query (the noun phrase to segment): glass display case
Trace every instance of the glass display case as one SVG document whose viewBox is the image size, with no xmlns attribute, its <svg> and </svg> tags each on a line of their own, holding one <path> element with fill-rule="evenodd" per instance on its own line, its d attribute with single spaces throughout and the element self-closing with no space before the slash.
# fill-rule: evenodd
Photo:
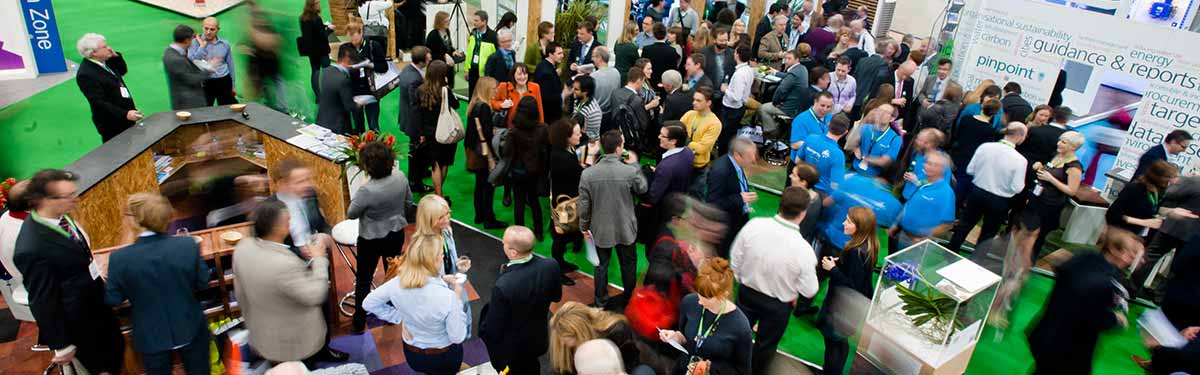
<svg viewBox="0 0 1200 375">
<path fill-rule="evenodd" d="M 982 332 L 1001 277 L 929 240 L 925 240 L 887 257 L 868 311 L 858 349 L 868 360 L 888 373 L 913 374 L 962 374 L 966 368 L 975 345 Z"/>
</svg>

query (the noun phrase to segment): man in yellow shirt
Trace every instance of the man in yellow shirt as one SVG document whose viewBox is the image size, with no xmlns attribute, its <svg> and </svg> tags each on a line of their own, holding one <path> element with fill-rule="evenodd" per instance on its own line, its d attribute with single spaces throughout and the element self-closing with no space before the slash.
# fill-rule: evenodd
<svg viewBox="0 0 1200 375">
<path fill-rule="evenodd" d="M 713 148 L 721 132 L 722 124 L 719 118 L 711 110 L 713 92 L 711 88 L 701 87 L 696 89 L 693 95 L 693 109 L 684 114 L 680 121 L 684 123 L 690 139 L 688 146 L 695 154 L 694 167 L 698 170 L 707 167 L 710 162 Z"/>
</svg>

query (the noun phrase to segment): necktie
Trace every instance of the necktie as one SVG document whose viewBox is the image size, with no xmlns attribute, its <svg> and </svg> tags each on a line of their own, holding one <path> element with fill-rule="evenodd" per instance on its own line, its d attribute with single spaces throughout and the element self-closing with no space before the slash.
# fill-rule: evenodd
<svg viewBox="0 0 1200 375">
<path fill-rule="evenodd" d="M 76 232 L 73 230 L 71 225 L 65 216 L 59 221 L 58 226 L 65 231 L 70 239 L 75 242 L 81 244 L 83 243 Z"/>
<path fill-rule="evenodd" d="M 931 94 L 931 100 L 935 101 L 939 99 L 939 95 L 941 90 L 942 82 L 943 81 L 940 80 L 936 81 Z"/>
<path fill-rule="evenodd" d="M 895 98 L 901 98 L 903 94 L 903 81 L 901 80 L 897 77 L 895 84 Z"/>
</svg>

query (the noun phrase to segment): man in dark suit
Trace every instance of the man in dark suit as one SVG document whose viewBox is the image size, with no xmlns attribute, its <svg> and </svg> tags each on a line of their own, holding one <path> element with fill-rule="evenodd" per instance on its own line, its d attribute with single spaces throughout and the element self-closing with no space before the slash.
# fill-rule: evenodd
<svg viewBox="0 0 1200 375">
<path fill-rule="evenodd" d="M 684 66 L 685 81 L 686 83 L 685 89 L 690 92 L 694 92 L 698 87 L 707 87 L 713 90 L 713 81 L 707 74 L 705 69 L 706 59 L 704 55 L 698 52 L 692 54 L 687 57 Z"/>
<path fill-rule="evenodd" d="M 677 71 L 669 70 L 663 74 L 662 84 L 666 94 L 663 101 L 660 119 L 665 123 L 669 121 L 677 121 L 687 112 L 693 109 L 692 99 L 693 100 L 692 91 L 682 90 L 682 79 Z M 682 145 L 686 146 L 686 142 Z"/>
<path fill-rule="evenodd" d="M 916 113 L 915 108 L 920 105 L 914 103 L 915 91 L 915 84 L 912 76 L 918 68 L 916 63 L 911 61 L 905 61 L 896 68 L 892 70 L 888 81 L 882 81 L 893 85 L 895 92 L 895 98 L 891 100 L 891 104 L 896 107 L 898 114 L 898 118 L 903 120 L 902 127 L 907 131 L 913 131 L 915 124 L 914 116 Z M 873 91 L 878 91 L 876 87 Z"/>
<path fill-rule="evenodd" d="M 353 99 L 353 87 L 350 74 L 350 69 L 354 62 L 359 60 L 357 50 L 352 44 L 347 42 L 339 46 L 337 63 L 323 69 L 321 76 L 320 93 L 317 98 L 318 110 L 316 124 L 325 127 L 338 134 L 347 134 L 350 130 L 350 118 L 352 110 L 359 106 Z"/>
<path fill-rule="evenodd" d="M 511 32 L 507 30 L 501 30 L 497 33 L 498 39 L 497 50 L 487 60 L 484 71 L 485 76 L 494 78 L 500 83 L 513 81 L 512 72 L 513 67 L 516 62 L 515 53 L 512 49 L 513 40 L 513 36 Z"/>
<path fill-rule="evenodd" d="M 670 218 L 664 209 L 672 194 L 681 193 L 686 194 L 693 174 L 694 152 L 687 146 L 689 141 L 685 125 L 677 120 L 665 122 L 657 133 L 658 147 L 664 150 L 661 160 L 652 169 L 653 173 L 647 193 L 642 198 L 636 210 L 638 218 L 638 242 L 652 247 L 662 231 L 664 223 Z"/>
<path fill-rule="evenodd" d="M 661 92 L 657 85 L 661 82 L 662 73 L 668 70 L 679 66 L 679 62 L 680 56 L 672 46 L 666 42 L 667 32 L 666 27 L 660 23 L 656 23 L 653 27 L 653 35 L 655 39 L 654 43 L 642 49 L 642 56 L 651 60 L 652 74 L 648 78 L 652 87 L 657 91 Z"/>
<path fill-rule="evenodd" d="M 732 49 L 727 47 L 729 40 L 729 30 L 722 27 L 718 27 L 713 31 L 715 43 L 705 48 L 701 52 L 706 60 L 703 63 L 705 75 L 709 77 L 712 81 L 713 86 L 716 92 L 720 92 L 721 85 L 728 82 L 735 70 L 734 54 Z M 713 99 L 719 102 L 719 99 Z"/>
<path fill-rule="evenodd" d="M 1183 245 L 1187 240 L 1200 231 L 1200 220 L 1196 216 L 1200 211 L 1200 176 L 1187 176 L 1170 185 L 1162 196 L 1162 207 L 1169 207 L 1157 232 L 1148 245 L 1144 262 L 1132 272 L 1130 279 L 1134 286 L 1132 293 L 1140 294 L 1153 302 L 1158 295 L 1157 290 L 1143 289 L 1144 281 L 1151 276 L 1154 267 L 1165 254 Z M 1191 277 L 1173 271 L 1168 280 Z M 1200 314 L 1190 318 L 1192 325 L 1200 325 Z M 1177 261 L 1171 265 L 1172 271 L 1189 269 L 1183 268 Z M 1200 291 L 1200 284 L 1192 284 L 1192 288 Z M 1200 306 L 1200 300 L 1196 300 L 1191 306 Z M 1199 308 L 1192 312 L 1200 312 Z M 1178 254 L 1175 259 L 1179 260 Z"/>
<path fill-rule="evenodd" d="M 70 172 L 59 170 L 41 170 L 33 176 L 25 195 L 34 208 L 23 224 L 15 245 L 13 261 L 24 277 L 24 283 L 29 293 L 29 303 L 38 326 L 38 342 L 54 350 L 53 363 L 67 363 L 77 358 L 87 370 L 96 373 L 106 372 L 120 374 L 124 351 L 124 339 L 119 329 L 119 323 L 111 308 L 104 303 L 104 284 L 99 266 L 94 262 L 86 234 L 66 213 L 74 209 L 78 198 L 77 176 Z"/>
<path fill-rule="evenodd" d="M 170 202 L 164 197 L 155 193 L 137 193 L 129 198 L 126 208 L 125 225 L 140 234 L 134 243 L 112 254 L 109 259 L 105 302 L 112 307 L 128 300 L 133 308 L 133 324 L 136 328 L 133 332 L 134 347 L 141 353 L 148 374 L 166 374 L 172 371 L 172 351 L 179 355 L 186 371 L 191 374 L 206 374 L 210 368 L 210 337 L 204 312 L 193 291 L 208 287 L 210 272 L 201 256 L 198 244 L 189 237 L 168 235 L 167 231 L 173 211 Z"/>
<path fill-rule="evenodd" d="M 1003 111 L 1002 112 L 1006 118 L 1005 123 L 1016 121 L 1019 122 L 1025 122 L 1030 113 L 1032 113 L 1033 109 L 1029 102 L 1021 97 L 1022 89 L 1018 83 L 1014 82 L 1007 82 L 1003 88 L 1004 94 L 1003 98 L 1001 99 Z"/>
<path fill-rule="evenodd" d="M 882 83 L 891 79 L 888 75 L 888 64 L 879 53 L 875 53 L 861 59 L 854 64 L 851 74 L 856 80 L 856 94 L 857 98 L 855 102 L 852 118 L 858 118 L 862 107 L 870 96 L 874 94 L 874 90 Z M 876 41 L 878 51 L 886 50 L 888 39 L 879 37 Z"/>
<path fill-rule="evenodd" d="M 1141 155 L 1137 166 L 1131 180 L 1141 176 L 1150 165 L 1159 160 L 1167 160 L 1168 155 L 1176 155 L 1188 149 L 1193 140 L 1193 136 L 1185 130 L 1176 130 L 1169 133 L 1164 139 L 1162 144 L 1150 148 Z"/>
<path fill-rule="evenodd" d="M 785 62 L 787 67 L 786 71 L 775 73 L 782 78 L 778 87 L 773 94 L 772 101 L 768 103 L 763 103 L 758 112 L 760 120 L 763 125 L 764 132 L 774 132 L 781 129 L 774 118 L 781 115 L 793 118 L 800 113 L 804 103 L 811 103 L 813 98 L 810 94 L 809 86 L 809 71 L 800 61 L 800 53 L 797 49 L 788 52 Z"/>
<path fill-rule="evenodd" d="M 559 282 L 560 272 L 558 264 L 553 260 L 537 256 L 532 253 L 535 242 L 533 232 L 528 228 L 521 226 L 512 226 L 505 230 L 502 241 L 504 253 L 509 261 L 504 267 L 495 281 L 490 300 L 481 313 L 480 337 L 486 345 L 493 366 L 501 371 L 507 368 L 511 374 L 541 374 L 539 357 L 547 352 L 549 344 L 549 308 L 551 303 L 561 300 L 562 288 Z"/>
<path fill-rule="evenodd" d="M 399 96 L 399 113 L 398 120 L 399 126 L 409 138 L 410 145 L 420 144 L 421 121 L 418 117 L 416 89 L 424 82 L 424 71 L 431 59 L 429 49 L 423 46 L 415 46 L 410 52 L 413 60 L 399 74 L 397 89 Z M 423 183 L 424 178 L 429 175 L 429 164 L 424 158 L 422 152 L 410 151 L 407 177 L 409 178 L 411 190 L 415 193 L 427 193 L 432 191 L 432 187 Z"/>
<path fill-rule="evenodd" d="M 1165 315 L 1172 324 L 1179 328 L 1195 326 L 1200 326 L 1200 273 L 1195 271 L 1200 267 L 1200 234 L 1192 230 L 1192 235 L 1189 240 L 1178 249 L 1171 265 L 1171 276 L 1165 284 L 1161 306 Z M 1196 226 L 1193 218 L 1192 227 Z M 1155 246 L 1152 241 L 1151 246 Z"/>
<path fill-rule="evenodd" d="M 563 117 L 563 100 L 562 93 L 565 88 L 556 68 L 565 55 L 562 47 L 557 42 L 551 41 L 546 44 L 546 56 L 537 66 L 533 75 L 533 82 L 539 84 L 545 122 L 549 124 Z"/>
<path fill-rule="evenodd" d="M 728 154 L 714 160 L 706 177 L 706 201 L 724 211 L 728 220 L 726 234 L 717 248 L 717 255 L 727 258 L 734 237 L 749 219 L 750 206 L 757 200 L 757 193 L 750 190 L 744 169 L 753 166 L 757 159 L 757 146 L 747 139 L 738 137 L 730 141 Z"/>
<path fill-rule="evenodd" d="M 129 91 L 122 78 L 128 71 L 123 57 L 112 50 L 101 35 L 90 33 L 84 35 L 77 43 L 78 49 L 83 58 L 77 72 L 76 82 L 80 90 L 87 100 L 92 114 L 92 120 L 103 141 L 106 142 L 130 127 L 144 116 L 136 108 Z"/>
<path fill-rule="evenodd" d="M 593 48 L 597 46 L 595 38 L 595 25 L 590 21 L 584 20 L 577 25 L 577 39 L 571 42 L 569 55 L 567 56 L 572 77 L 578 73 L 578 67 L 581 65 L 593 64 L 592 54 Z"/>
<path fill-rule="evenodd" d="M 187 51 L 195 35 L 194 29 L 185 25 L 178 25 L 173 32 L 173 41 L 164 52 L 162 59 L 164 68 L 166 72 L 172 109 L 176 110 L 207 106 L 203 83 L 211 73 L 196 66 L 187 56 Z M 219 58 L 206 62 L 212 65 L 220 64 Z"/>
<path fill-rule="evenodd" d="M 611 98 L 611 110 L 614 114 L 613 118 L 616 126 L 620 128 L 627 138 L 626 147 L 639 152 L 645 152 L 644 139 L 627 139 L 637 134 L 631 134 L 631 130 L 635 130 L 639 133 L 643 133 L 649 127 L 650 117 L 648 109 L 657 107 L 660 101 L 657 96 L 649 103 L 645 102 L 638 92 L 644 85 L 644 81 L 649 78 L 644 76 L 642 71 L 633 68 L 627 76 L 625 85 L 613 91 Z M 632 112 L 637 124 L 629 124 L 621 123 L 618 119 L 623 119 L 621 111 L 622 105 Z"/>
</svg>

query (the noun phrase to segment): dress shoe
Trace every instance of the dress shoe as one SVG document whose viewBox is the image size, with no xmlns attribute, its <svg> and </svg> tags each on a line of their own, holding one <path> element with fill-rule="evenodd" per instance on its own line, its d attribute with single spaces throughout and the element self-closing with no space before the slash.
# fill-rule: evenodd
<svg viewBox="0 0 1200 375">
<path fill-rule="evenodd" d="M 577 271 L 580 270 L 578 266 L 572 263 L 567 262 L 563 262 L 560 267 L 560 271 L 565 274 Z"/>
<path fill-rule="evenodd" d="M 410 185 L 410 189 L 414 193 L 429 193 L 433 191 L 433 186 L 422 184 Z"/>
<path fill-rule="evenodd" d="M 576 282 L 565 274 L 564 274 L 560 276 L 560 283 L 565 286 L 572 286 L 576 284 Z"/>
<path fill-rule="evenodd" d="M 801 307 L 794 309 L 792 315 L 796 317 L 803 317 L 807 315 L 815 314 L 815 313 L 819 312 L 819 308 L 817 306 L 810 305 Z"/>
<path fill-rule="evenodd" d="M 483 227 L 490 230 L 495 229 L 502 229 L 507 228 L 508 224 L 497 220 L 491 220 L 483 223 Z"/>
</svg>

